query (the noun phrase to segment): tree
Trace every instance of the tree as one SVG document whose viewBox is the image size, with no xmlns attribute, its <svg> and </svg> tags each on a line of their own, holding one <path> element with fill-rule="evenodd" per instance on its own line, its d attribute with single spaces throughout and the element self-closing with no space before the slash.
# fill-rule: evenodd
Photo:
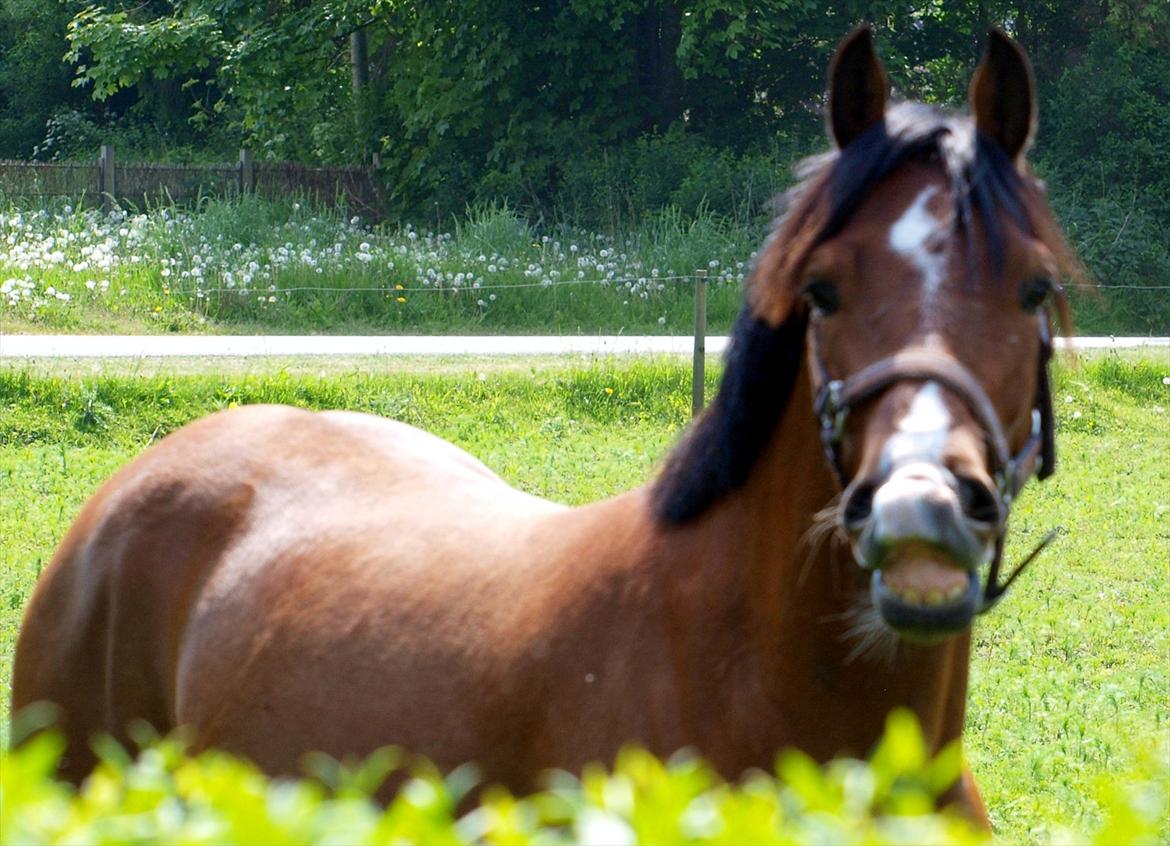
<svg viewBox="0 0 1170 846">
<path fill-rule="evenodd" d="M 1089 130 L 1112 107 L 1116 121 L 1141 125 L 1141 162 L 1160 163 L 1162 123 L 1148 110 L 1164 102 L 1165 41 L 1170 7 L 1152 0 L 983 0 L 973 4 L 888 0 L 428 0 L 115 0 L 115 6 L 82 8 L 68 25 L 69 61 L 77 64 L 75 85 L 88 86 L 97 100 L 130 102 L 155 124 L 229 127 L 262 157 L 351 162 L 380 151 L 390 196 L 400 210 L 460 209 L 475 196 L 502 196 L 546 212 L 574 170 L 617 151 L 658 144 L 675 156 L 748 157 L 779 144 L 803 150 L 820 138 L 824 65 L 838 39 L 859 20 L 873 21 L 894 86 L 900 95 L 960 106 L 989 24 L 1003 26 L 1031 49 L 1046 109 L 1060 103 L 1061 113 L 1042 116 L 1047 148 L 1077 156 L 1104 155 L 1116 164 L 1125 159 L 1118 132 Z M 9 0 L 25 17 L 48 16 L 29 0 Z M 0 72 L 0 99 L 12 86 L 21 71 Z M 1124 61 L 1128 78 L 1110 78 L 1111 55 Z M 14 50 L 21 69 L 43 60 Z M 18 99 L 9 93 L 0 106 L 18 114 Z M 674 179 L 688 179 L 684 161 Z"/>
<path fill-rule="evenodd" d="M 89 98 L 69 88 L 73 70 L 60 59 L 67 48 L 64 29 L 81 4 L 68 1 L 47 3 L 42 0 L 5 0 L 0 6 L 0 157 L 27 157 L 33 148 L 44 139 L 47 120 L 62 108 L 85 108 Z"/>
</svg>

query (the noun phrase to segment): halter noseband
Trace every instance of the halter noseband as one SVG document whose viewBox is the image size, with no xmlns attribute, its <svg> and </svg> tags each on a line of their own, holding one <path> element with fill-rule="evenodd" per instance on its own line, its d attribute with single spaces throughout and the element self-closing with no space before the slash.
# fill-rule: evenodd
<svg viewBox="0 0 1170 846">
<path fill-rule="evenodd" d="M 1041 319 L 1041 348 L 1036 396 L 1032 411 L 1032 431 L 1018 453 L 1011 454 L 1003 427 L 988 396 L 969 370 L 951 356 L 928 350 L 903 351 L 878 361 L 844 379 L 831 379 L 820 356 L 812 356 L 822 381 L 813 407 L 821 422 L 821 437 L 828 461 L 843 489 L 849 483 L 840 457 L 846 419 L 853 407 L 868 400 L 899 381 L 926 380 L 938 382 L 963 401 L 981 427 L 988 449 L 989 470 L 996 484 L 997 517 L 995 550 L 984 587 L 979 614 L 990 610 L 1027 566 L 1057 536 L 1058 530 L 1052 530 L 1003 582 L 999 582 L 1007 520 L 1014 499 L 1032 474 L 1043 480 L 1056 470 L 1052 400 L 1047 366 L 1052 352 L 1052 343 L 1046 319 Z"/>
</svg>

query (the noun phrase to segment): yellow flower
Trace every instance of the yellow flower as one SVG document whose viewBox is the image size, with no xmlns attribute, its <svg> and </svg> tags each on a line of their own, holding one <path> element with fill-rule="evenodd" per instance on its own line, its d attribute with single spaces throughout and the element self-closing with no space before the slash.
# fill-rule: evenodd
<svg viewBox="0 0 1170 846">
<path fill-rule="evenodd" d="M 394 286 L 396 291 L 397 290 L 404 290 L 404 288 L 401 284 L 397 284 Z"/>
<path fill-rule="evenodd" d="M 609 387 L 604 388 L 606 395 L 612 395 L 614 392 L 613 388 Z"/>
<path fill-rule="evenodd" d="M 400 296 L 395 300 L 399 303 L 406 303 L 407 299 L 402 296 Z"/>
</svg>

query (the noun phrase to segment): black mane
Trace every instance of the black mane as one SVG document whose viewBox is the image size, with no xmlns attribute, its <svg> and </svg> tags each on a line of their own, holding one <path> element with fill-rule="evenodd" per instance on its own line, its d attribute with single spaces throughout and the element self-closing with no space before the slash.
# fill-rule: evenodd
<svg viewBox="0 0 1170 846">
<path fill-rule="evenodd" d="M 974 215 L 980 217 L 996 277 L 1002 272 L 1004 233 L 1000 214 L 1006 214 L 1021 230 L 1034 232 L 1023 199 L 1023 179 L 1008 155 L 994 141 L 976 130 L 971 119 L 915 103 L 903 103 L 888 110 L 885 120 L 856 138 L 845 149 L 810 158 L 798 166 L 801 181 L 780 203 L 794 219 L 806 218 L 818 227 L 812 239 L 798 239 L 814 247 L 839 233 L 866 197 L 891 173 L 910 160 L 937 160 L 950 180 L 955 210 L 955 224 L 966 236 L 969 268 L 974 268 Z M 745 305 L 732 332 L 722 383 L 715 399 L 668 458 L 652 490 L 655 515 L 665 524 L 680 525 L 697 518 L 718 500 L 744 484 L 782 416 L 800 369 L 807 318 L 802 304 L 797 302 L 779 326 L 772 326 Z M 767 249 L 790 250 L 800 233 L 787 232 L 783 217 Z M 749 284 L 758 286 L 796 284 L 798 280 L 756 278 L 755 272 Z M 808 215 L 809 209 L 822 204 L 826 210 L 822 215 Z"/>
<path fill-rule="evenodd" d="M 652 491 L 655 515 L 666 524 L 683 524 L 700 516 L 710 505 L 745 483 L 757 457 L 763 452 L 791 394 L 800 366 L 806 323 L 804 312 L 795 312 L 778 327 L 771 327 L 745 307 L 738 317 L 727 354 L 725 370 L 718 394 L 670 456 Z"/>
</svg>

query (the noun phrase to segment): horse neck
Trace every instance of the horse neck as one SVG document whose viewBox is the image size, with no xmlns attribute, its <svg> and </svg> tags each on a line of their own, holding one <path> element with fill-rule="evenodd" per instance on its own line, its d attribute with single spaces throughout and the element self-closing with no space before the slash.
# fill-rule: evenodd
<svg viewBox="0 0 1170 846">
<path fill-rule="evenodd" d="M 678 532 L 669 557 L 687 565 L 670 567 L 674 618 L 683 644 L 681 654 L 693 659 L 694 686 L 706 690 L 711 717 L 724 720 L 723 731 L 753 737 L 742 742 L 770 760 L 778 747 L 797 746 L 822 759 L 843 752 L 868 754 L 892 708 L 905 705 L 917 713 L 932 747 L 936 750 L 960 734 L 966 693 L 969 632 L 934 646 L 914 646 L 885 634 L 870 650 L 863 647 L 855 630 L 866 613 L 867 574 L 855 565 L 850 550 L 830 537 L 817 543 L 808 530 L 839 493 L 825 462 L 814 415 L 806 364 L 776 432 L 745 485 L 691 526 Z M 725 683 L 711 678 L 712 666 Z"/>
</svg>

